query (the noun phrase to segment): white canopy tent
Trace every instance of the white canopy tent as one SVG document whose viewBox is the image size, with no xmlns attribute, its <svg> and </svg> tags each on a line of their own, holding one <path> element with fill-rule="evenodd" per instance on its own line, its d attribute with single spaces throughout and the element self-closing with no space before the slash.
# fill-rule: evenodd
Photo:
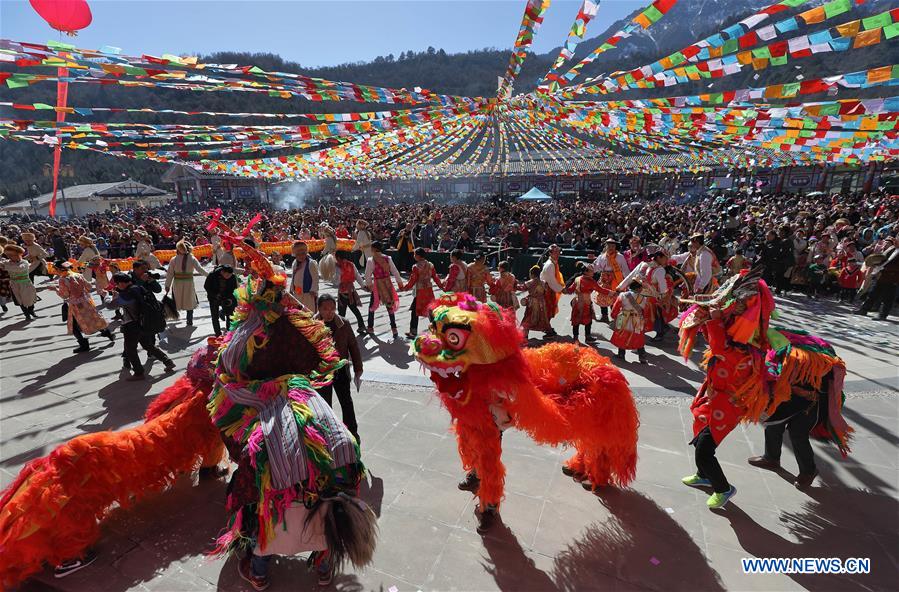
<svg viewBox="0 0 899 592">
<path fill-rule="evenodd" d="M 553 198 L 534 186 L 533 188 L 526 193 L 522 195 L 518 198 L 519 200 L 538 201 L 551 201 Z"/>
</svg>

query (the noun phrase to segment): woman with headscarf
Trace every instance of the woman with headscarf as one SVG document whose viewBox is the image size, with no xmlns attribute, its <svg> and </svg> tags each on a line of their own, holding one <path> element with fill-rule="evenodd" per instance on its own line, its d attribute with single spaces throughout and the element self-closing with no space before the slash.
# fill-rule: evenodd
<svg viewBox="0 0 899 592">
<path fill-rule="evenodd" d="M 177 255 L 170 261 L 167 269 L 165 290 L 167 295 L 171 291 L 177 310 L 185 310 L 187 317 L 187 326 L 193 326 L 193 311 L 197 308 L 198 300 L 194 284 L 194 271 L 204 276 L 208 275 L 199 262 L 192 254 L 192 246 L 183 239 L 176 244 Z"/>
</svg>

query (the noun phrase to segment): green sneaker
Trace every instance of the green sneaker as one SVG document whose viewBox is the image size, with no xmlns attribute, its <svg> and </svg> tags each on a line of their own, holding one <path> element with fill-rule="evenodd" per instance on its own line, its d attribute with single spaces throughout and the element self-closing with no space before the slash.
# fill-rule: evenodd
<svg viewBox="0 0 899 592">
<path fill-rule="evenodd" d="M 708 479 L 700 477 L 698 474 L 693 474 L 682 479 L 682 483 L 688 486 L 695 487 L 707 487 L 711 486 L 711 482 Z"/>
<path fill-rule="evenodd" d="M 708 498 L 707 503 L 708 508 L 712 510 L 723 508 L 736 493 L 736 488 L 732 484 L 730 488 L 727 492 L 721 493 L 714 493 Z"/>
</svg>

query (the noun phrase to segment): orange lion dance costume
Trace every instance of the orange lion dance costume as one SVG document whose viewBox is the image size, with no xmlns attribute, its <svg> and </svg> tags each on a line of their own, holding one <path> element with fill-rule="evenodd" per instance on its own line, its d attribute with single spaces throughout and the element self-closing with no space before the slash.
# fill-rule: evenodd
<svg viewBox="0 0 899 592">
<path fill-rule="evenodd" d="M 522 349 L 523 338 L 513 313 L 492 304 L 480 303 L 468 294 L 446 294 L 432 305 L 430 331 L 418 337 L 412 346 L 416 358 L 430 373 L 442 402 L 451 415 L 463 468 L 475 473 L 480 481 L 477 491 L 480 515 L 497 508 L 503 496 L 505 472 L 501 459 L 501 429 L 514 426 L 526 432 L 537 442 L 550 445 L 571 444 L 577 451 L 565 464 L 563 472 L 585 481 L 585 487 L 592 488 L 612 484 L 624 486 L 634 479 L 637 457 L 638 413 L 626 379 L 610 361 L 592 349 L 573 344 L 552 344 L 533 349 Z"/>
<path fill-rule="evenodd" d="M 211 339 L 208 345 L 194 354 L 186 373 L 156 398 L 147 410 L 145 424 L 118 432 L 102 432 L 80 436 L 59 447 L 47 456 L 30 462 L 0 497 L 0 590 L 12 589 L 28 577 L 40 571 L 45 563 L 56 564 L 79 556 L 100 537 L 100 522 L 114 505 L 126 506 L 154 491 L 159 491 L 171 485 L 180 473 L 190 472 L 200 464 L 213 467 L 223 458 L 224 448 L 217 428 L 212 425 L 205 405 L 213 383 L 212 366 L 218 344 Z"/>
</svg>

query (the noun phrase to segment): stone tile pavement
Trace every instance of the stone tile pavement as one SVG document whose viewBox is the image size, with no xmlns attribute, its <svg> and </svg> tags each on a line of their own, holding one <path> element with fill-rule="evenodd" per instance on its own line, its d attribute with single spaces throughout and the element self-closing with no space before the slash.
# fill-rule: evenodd
<svg viewBox="0 0 899 592">
<path fill-rule="evenodd" d="M 727 439 L 718 454 L 739 493 L 725 511 L 714 513 L 704 508 L 705 493 L 681 486 L 679 479 L 692 471 L 692 450 L 688 446 L 690 395 L 701 375 L 695 366 L 676 359 L 672 337 L 660 348 L 650 347 L 650 366 L 622 365 L 637 395 L 641 418 L 637 479 L 630 488 L 590 494 L 559 471 L 566 451 L 536 445 L 519 432 L 509 433 L 503 443 L 508 476 L 501 523 L 483 538 L 475 532 L 473 496 L 455 488 L 462 474 L 446 414 L 407 355 L 407 343 L 391 343 L 385 317 L 378 316 L 378 337 L 365 340 L 367 380 L 355 398 L 365 460 L 371 472 L 363 494 L 380 515 L 380 542 L 373 565 L 362 571 L 348 570 L 336 578 L 333 588 L 352 591 L 461 590 L 894 590 L 899 579 L 899 401 L 896 397 L 896 324 L 855 317 L 836 305 L 783 300 L 784 316 L 834 340 L 850 368 L 846 417 L 857 430 L 852 456 L 842 460 L 833 447 L 815 443 L 821 477 L 810 491 L 798 492 L 789 481 L 791 474 L 761 471 L 745 464 L 746 457 L 761 453 L 762 431 L 758 426 L 742 426 Z M 146 383 L 119 382 L 121 339 L 111 345 L 95 338 L 96 350 L 75 357 L 73 338 L 65 336 L 54 295 L 42 290 L 41 318 L 27 326 L 19 315 L 0 317 L 0 486 L 6 486 L 24 464 L 78 434 L 134 425 L 153 396 L 175 379 L 155 364 Z M 97 563 L 60 581 L 47 570 L 22 588 L 29 591 L 246 590 L 233 562 L 204 557 L 224 522 L 224 481 L 196 483 L 186 476 L 173 488 L 125 510 L 114 510 L 105 525 Z M 872 573 L 865 575 L 745 575 L 740 567 L 742 557 L 869 557 Z M 209 333 L 208 310 L 200 309 L 195 328 L 171 328 L 165 346 L 182 368 L 192 348 Z M 317 586 L 300 558 L 289 558 L 272 564 L 273 590 L 313 589 Z M 795 462 L 786 450 L 783 465 L 795 473 Z M 567 307 L 555 323 L 564 336 Z M 607 337 L 608 327 L 593 325 L 596 333 Z M 409 316 L 400 314 L 401 333 Z"/>
</svg>

